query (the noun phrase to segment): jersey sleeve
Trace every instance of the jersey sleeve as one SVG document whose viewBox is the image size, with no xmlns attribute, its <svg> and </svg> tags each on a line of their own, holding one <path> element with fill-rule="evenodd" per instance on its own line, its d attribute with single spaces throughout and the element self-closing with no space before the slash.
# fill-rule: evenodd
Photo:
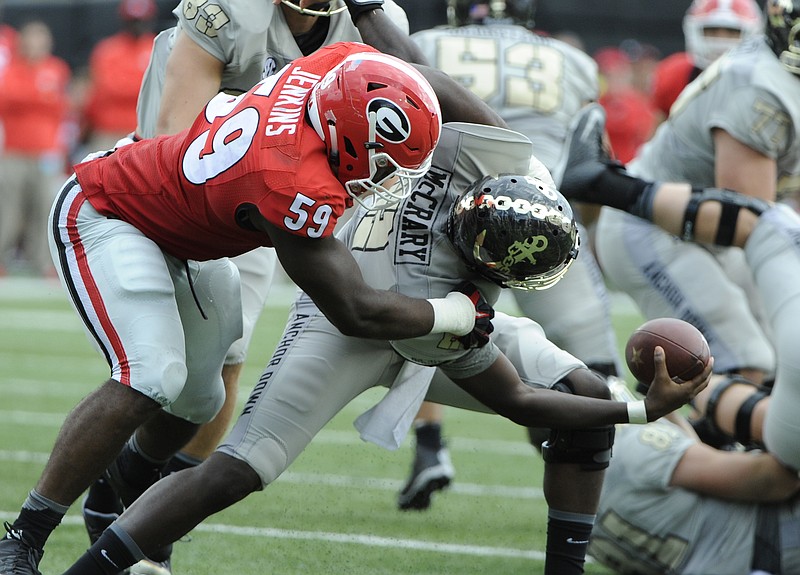
<svg viewBox="0 0 800 575">
<path fill-rule="evenodd" d="M 346 208 L 350 200 L 342 186 L 332 173 L 324 157 L 306 158 L 297 173 L 286 175 L 285 182 L 275 182 L 282 176 L 273 172 L 269 172 L 269 181 L 265 184 L 271 189 L 259 202 L 257 206 L 260 213 L 272 224 L 292 234 L 313 239 L 322 238 L 332 235 L 337 221 Z"/>
<path fill-rule="evenodd" d="M 787 151 L 791 145 L 791 118 L 778 98 L 770 93 L 753 86 L 743 86 L 729 92 L 724 100 L 724 104 L 714 109 L 708 119 L 707 127 L 723 129 L 740 142 L 772 159 L 776 159 Z"/>
<path fill-rule="evenodd" d="M 268 31 L 271 3 L 243 3 L 218 0 L 214 2 L 197 2 L 193 0 L 182 0 L 173 12 L 178 19 L 181 28 L 194 42 L 229 68 L 241 67 L 248 56 L 248 52 L 255 49 L 253 45 L 262 46 Z"/>
<path fill-rule="evenodd" d="M 660 420 L 643 426 L 625 426 L 619 438 L 623 441 L 615 441 L 615 449 L 626 449 L 625 465 L 635 464 L 636 470 L 627 475 L 643 488 L 664 490 L 668 488 L 675 468 L 686 451 L 694 442 L 676 426 L 664 420 Z"/>
</svg>

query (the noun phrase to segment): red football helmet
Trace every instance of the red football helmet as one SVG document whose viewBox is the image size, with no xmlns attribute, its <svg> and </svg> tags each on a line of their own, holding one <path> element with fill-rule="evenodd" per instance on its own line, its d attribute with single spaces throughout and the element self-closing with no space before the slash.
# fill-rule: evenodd
<svg viewBox="0 0 800 575">
<path fill-rule="evenodd" d="M 729 49 L 733 48 L 741 41 L 763 32 L 763 21 L 760 8 L 754 0 L 694 0 L 688 10 L 683 21 L 683 28 L 687 52 L 691 55 L 696 66 L 703 69 Z M 704 31 L 709 28 L 718 28 L 739 31 L 739 37 L 716 37 L 706 36 Z"/>
<path fill-rule="evenodd" d="M 350 195 L 360 203 L 359 197 L 370 191 L 385 203 L 396 203 L 410 194 L 414 181 L 428 170 L 433 150 L 439 139 L 442 120 L 438 101 L 430 84 L 416 69 L 395 57 L 375 52 L 353 53 L 327 74 L 315 88 L 309 102 L 309 113 L 313 127 L 326 143 L 331 167 Z"/>
</svg>

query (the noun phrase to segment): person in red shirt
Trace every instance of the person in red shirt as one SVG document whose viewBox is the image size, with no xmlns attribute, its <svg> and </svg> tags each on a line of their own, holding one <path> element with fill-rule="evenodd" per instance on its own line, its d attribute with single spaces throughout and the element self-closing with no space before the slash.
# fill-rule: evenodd
<svg viewBox="0 0 800 575">
<path fill-rule="evenodd" d="M 763 21 L 760 8 L 754 0 L 694 0 L 684 16 L 683 25 L 686 47 L 686 51 L 673 54 L 663 59 L 654 71 L 651 98 L 651 102 L 662 120 L 666 118 L 673 103 L 684 87 L 692 81 L 711 63 L 725 52 L 743 40 L 758 34 L 762 31 Z"/>
<path fill-rule="evenodd" d="M 65 153 L 62 131 L 68 108 L 68 88 L 72 73 L 66 62 L 52 54 L 53 40 L 49 27 L 41 21 L 31 21 L 21 27 L 18 37 L 18 48 L 8 64 L 3 75 L 3 88 L 0 92 L 0 118 L 4 131 L 4 149 L 0 159 L 0 171 L 3 183 L 0 207 L 0 266 L 6 265 L 15 248 L 22 247 L 24 258 L 35 273 L 44 274 L 52 270 L 46 239 L 46 218 L 59 181 L 62 177 Z"/>
<path fill-rule="evenodd" d="M 609 140 L 615 156 L 620 162 L 625 163 L 633 158 L 641 145 L 645 143 L 653 134 L 656 124 L 655 114 L 646 96 L 633 86 L 633 69 L 630 59 L 622 50 L 615 48 L 603 48 L 594 55 L 601 75 L 601 94 L 598 100 L 608 114 L 606 126 Z"/>
<path fill-rule="evenodd" d="M 2 23 L 2 14 L 3 6 L 0 2 L 0 80 L 1 82 L 6 68 L 10 62 L 13 54 L 16 50 L 17 38 L 17 33 L 15 29 L 6 24 Z M 2 155 L 4 148 L 4 128 L 0 119 L 0 155 Z M 4 274 L 4 268 L 0 262 L 0 275 Z"/>
<path fill-rule="evenodd" d="M 119 5 L 119 14 L 123 28 L 117 33 L 97 43 L 90 55 L 89 67 L 90 83 L 83 119 L 83 138 L 89 151 L 110 149 L 120 139 L 136 129 L 136 105 L 142 79 L 149 62 L 154 36 L 154 25 L 157 14 L 157 7 L 154 0 L 122 0 Z"/>
<path fill-rule="evenodd" d="M 108 360 L 111 376 L 69 413 L 41 476 L 0 545 L 0 573 L 37 575 L 45 543 L 70 506 L 93 481 L 108 469 L 108 478 L 134 468 L 119 496 L 127 505 L 158 477 L 164 464 L 223 404 L 225 393 L 220 372 L 227 350 L 242 332 L 241 293 L 237 270 L 228 258 L 262 246 L 273 246 L 286 272 L 343 334 L 376 339 L 402 339 L 432 333 L 454 333 L 465 349 L 487 344 L 493 312 L 474 285 L 468 284 L 442 298 L 423 300 L 369 287 L 347 247 L 333 236 L 335 224 L 347 206 L 370 195 L 387 207 L 409 196 L 416 179 L 426 173 L 441 130 L 442 108 L 473 123 L 501 122 L 492 110 L 450 78 L 430 68 L 412 66 L 360 43 L 337 43 L 293 61 L 239 97 L 221 93 L 212 99 L 186 131 L 132 143 L 81 163 L 57 195 L 49 218 L 51 253 L 62 282 L 92 339 Z M 121 459 L 115 459 L 129 439 L 137 445 Z"/>
</svg>

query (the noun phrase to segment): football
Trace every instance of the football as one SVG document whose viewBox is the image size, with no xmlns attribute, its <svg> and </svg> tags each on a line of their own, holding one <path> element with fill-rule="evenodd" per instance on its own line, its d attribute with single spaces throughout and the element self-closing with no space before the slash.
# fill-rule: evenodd
<svg viewBox="0 0 800 575">
<path fill-rule="evenodd" d="M 631 373 L 638 381 L 648 385 L 653 381 L 655 371 L 653 355 L 656 346 L 662 347 L 665 353 L 667 369 L 673 380 L 681 382 L 689 380 L 701 373 L 710 356 L 709 346 L 705 338 L 699 330 L 683 320 L 672 318 L 658 318 L 646 322 L 633 332 L 626 344 L 625 355 L 627 365 Z"/>
</svg>

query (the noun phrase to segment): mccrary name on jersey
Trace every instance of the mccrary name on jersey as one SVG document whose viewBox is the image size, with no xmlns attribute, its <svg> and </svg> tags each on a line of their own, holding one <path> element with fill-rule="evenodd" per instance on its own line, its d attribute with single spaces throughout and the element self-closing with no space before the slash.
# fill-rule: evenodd
<svg viewBox="0 0 800 575">
<path fill-rule="evenodd" d="M 443 203 L 441 199 L 449 185 L 452 173 L 432 167 L 416 186 L 414 190 L 404 204 L 402 209 L 397 230 L 397 238 L 395 244 L 395 264 L 407 264 L 426 265 L 430 262 L 432 239 L 432 225 Z"/>
</svg>

